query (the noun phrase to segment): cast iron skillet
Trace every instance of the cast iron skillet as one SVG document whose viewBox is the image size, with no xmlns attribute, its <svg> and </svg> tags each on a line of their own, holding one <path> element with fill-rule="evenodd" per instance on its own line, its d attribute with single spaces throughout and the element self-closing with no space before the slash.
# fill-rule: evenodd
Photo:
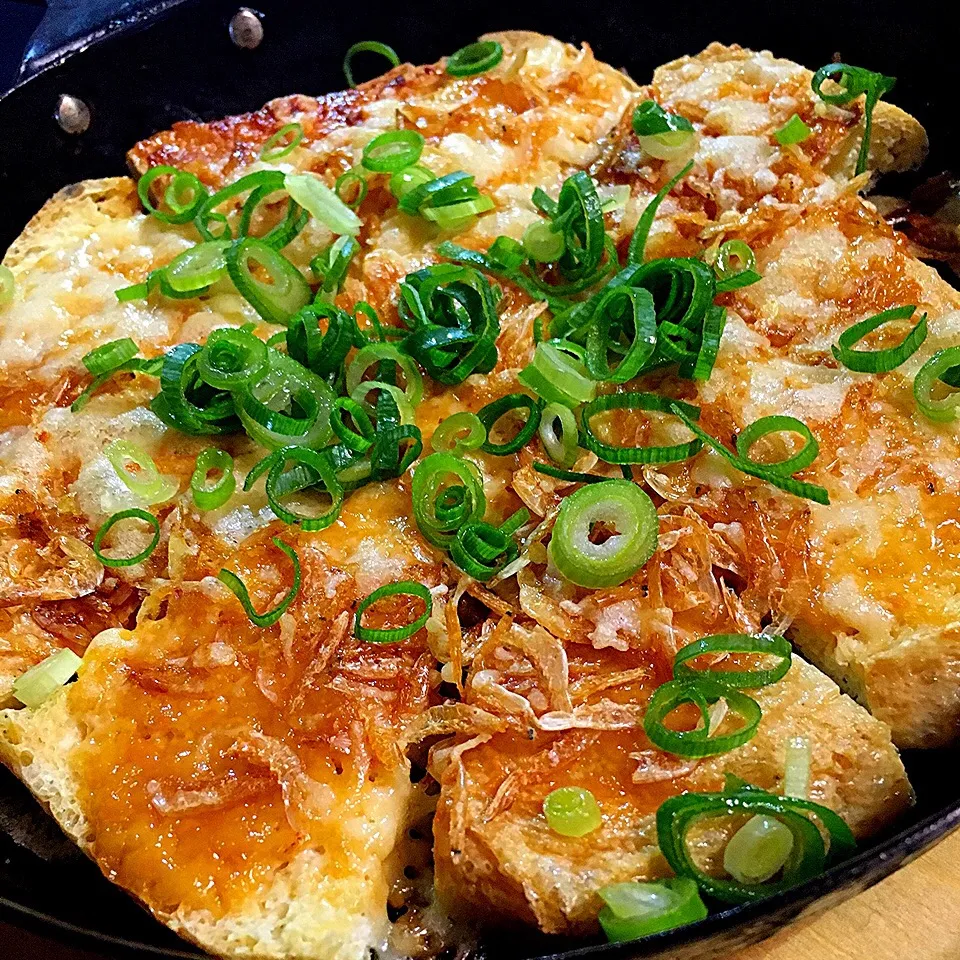
<svg viewBox="0 0 960 960">
<path fill-rule="evenodd" d="M 0 250 L 16 237 L 30 216 L 57 190 L 80 179 L 124 173 L 124 152 L 136 141 L 185 117 L 206 120 L 258 108 L 270 98 L 296 92 L 314 94 L 342 88 L 341 58 L 351 42 L 374 38 L 389 42 L 410 62 L 430 62 L 491 29 L 535 29 L 571 41 L 590 41 L 599 57 L 625 69 L 643 83 L 656 65 L 717 40 L 767 48 L 814 68 L 840 54 L 844 60 L 901 78 L 891 99 L 918 117 L 930 132 L 932 150 L 924 176 L 946 169 L 960 154 L 960 130 L 953 119 L 957 14 L 933 0 L 809 0 L 801 4 L 762 2 L 634 4 L 618 0 L 592 0 L 591 4 L 532 0 L 522 5 L 504 0 L 414 0 L 408 3 L 319 3 L 314 0 L 261 0 L 256 7 L 263 26 L 263 40 L 255 50 L 237 48 L 227 28 L 239 5 L 221 0 L 173 0 L 130 7 L 125 14 L 59 53 L 47 50 L 38 70 L 0 101 Z M 900 831 L 877 839 L 851 860 L 790 891 L 757 904 L 722 910 L 700 923 L 633 944 L 605 946 L 534 935 L 489 940 L 480 953 L 500 960 L 569 957 L 627 960 L 632 957 L 709 958 L 763 938 L 800 915 L 832 905 L 865 889 L 937 842 L 960 823 L 960 793 L 954 753 L 942 751 L 904 757 L 918 796 L 917 808 L 897 825 Z M 195 957 L 195 951 L 154 922 L 69 844 L 9 774 L 0 778 L 0 918 L 118 957 Z M 62 132 L 53 116 L 61 94 L 81 97 L 92 111 L 88 132 L 72 136 Z M 908 189 L 910 182 L 901 177 L 892 190 Z"/>
</svg>

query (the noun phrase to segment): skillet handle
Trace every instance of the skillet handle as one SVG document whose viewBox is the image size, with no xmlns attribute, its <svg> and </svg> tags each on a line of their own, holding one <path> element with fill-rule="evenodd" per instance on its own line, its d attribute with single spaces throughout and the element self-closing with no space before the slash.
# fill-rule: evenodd
<svg viewBox="0 0 960 960">
<path fill-rule="evenodd" d="M 18 73 L 18 82 L 24 80 L 60 59 L 67 54 L 83 48 L 117 29 L 134 22 L 144 22 L 184 0 L 48 0 L 46 14 L 28 43 Z"/>
</svg>

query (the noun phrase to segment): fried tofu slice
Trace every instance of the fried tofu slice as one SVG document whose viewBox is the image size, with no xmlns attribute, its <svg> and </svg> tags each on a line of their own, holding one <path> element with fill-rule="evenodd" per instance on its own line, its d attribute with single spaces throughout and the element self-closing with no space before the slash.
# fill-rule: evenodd
<svg viewBox="0 0 960 960">
<path fill-rule="evenodd" d="M 279 533 L 297 548 L 304 573 L 301 594 L 277 625 L 263 630 L 252 624 L 235 598 L 215 579 L 159 587 L 144 601 L 134 630 L 107 630 L 88 646 L 78 680 L 34 710 L 9 710 L 0 718 L 0 755 L 109 878 L 124 888 L 171 928 L 214 954 L 237 957 L 362 960 L 389 947 L 387 900 L 406 862 L 398 849 L 419 806 L 401 745 L 402 729 L 429 704 L 434 660 L 418 637 L 386 647 L 362 643 L 352 636 L 352 612 L 362 589 L 333 544 L 285 529 L 253 536 L 232 564 L 248 586 L 257 609 L 269 608 L 291 585 L 290 563 L 271 545 L 269 533 Z M 434 584 L 440 570 L 414 544 L 385 528 L 380 539 L 385 551 L 380 578 L 392 580 L 399 574 Z M 392 608 L 378 608 L 372 625 L 384 627 L 410 617 L 402 599 Z M 368 561 L 359 578 L 378 578 Z"/>
<path fill-rule="evenodd" d="M 657 685 L 669 677 L 669 661 L 661 648 L 604 649 L 564 645 L 537 626 L 531 630 L 515 627 L 493 631 L 472 667 L 465 698 L 488 712 L 478 725 L 433 748 L 430 768 L 441 784 L 441 798 L 434 824 L 437 889 L 453 913 L 478 913 L 497 922 L 535 922 L 548 933 L 584 935 L 597 932 L 598 888 L 616 882 L 656 879 L 671 874 L 658 846 L 654 818 L 661 801 L 682 791 L 722 790 L 728 772 L 775 793 L 782 792 L 786 744 L 801 736 L 811 745 L 810 798 L 839 812 L 861 837 L 893 821 L 911 803 L 911 790 L 886 726 L 870 716 L 817 670 L 797 657 L 785 680 L 755 693 L 764 713 L 760 728 L 749 743 L 721 756 L 692 762 L 661 752 L 648 741 L 641 727 L 646 701 Z M 595 795 L 603 817 L 602 826 L 582 838 L 563 837 L 549 828 L 542 810 L 545 797 L 562 786 L 585 786 Z M 716 828 L 693 839 L 700 859 L 716 865 L 728 832 Z M 507 729 L 495 731 L 488 717 L 499 716 Z"/>
<path fill-rule="evenodd" d="M 832 503 L 810 505 L 808 592 L 794 611 L 793 635 L 803 652 L 893 728 L 895 742 L 906 747 L 939 746 L 955 740 L 960 727 L 960 624 L 958 551 L 953 521 L 960 509 L 960 436 L 954 423 L 931 423 L 917 410 L 912 391 L 915 373 L 936 351 L 955 344 L 960 330 L 960 294 L 928 266 L 913 258 L 903 237 L 891 231 L 870 204 L 850 195 L 828 205 L 805 209 L 785 224 L 756 223 L 749 234 L 764 280 L 735 294 L 717 370 L 700 392 L 720 437 L 765 415 L 782 412 L 807 422 L 821 443 L 819 459 L 800 476 L 826 486 Z M 917 352 L 893 372 L 879 375 L 852 372 L 834 360 L 830 347 L 850 325 L 886 309 L 915 304 L 916 317 L 867 341 L 874 347 L 894 345 L 926 313 L 930 333 Z"/>
</svg>

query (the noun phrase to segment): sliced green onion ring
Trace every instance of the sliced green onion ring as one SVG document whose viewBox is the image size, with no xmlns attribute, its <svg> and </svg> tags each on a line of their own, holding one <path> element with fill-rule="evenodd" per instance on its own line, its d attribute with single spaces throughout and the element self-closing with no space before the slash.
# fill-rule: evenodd
<svg viewBox="0 0 960 960">
<path fill-rule="evenodd" d="M 486 453 L 503 456 L 515 453 L 528 443 L 536 433 L 541 421 L 540 407 L 536 400 L 526 394 L 512 393 L 491 402 L 478 411 L 477 417 L 486 431 L 486 439 L 480 448 Z M 526 420 L 512 438 L 501 443 L 494 442 L 491 438 L 497 423 L 511 411 L 525 409 L 527 413 Z"/>
<path fill-rule="evenodd" d="M 226 249 L 230 242 L 221 240 L 203 242 L 192 247 L 177 256 L 165 269 L 166 280 L 170 287 L 178 293 L 185 293 L 199 291 L 219 280 L 226 272 Z"/>
<path fill-rule="evenodd" d="M 389 180 L 389 188 L 394 197 L 401 200 L 409 193 L 425 184 L 437 179 L 436 175 L 429 169 L 421 165 L 412 165 L 394 173 Z"/>
<path fill-rule="evenodd" d="M 218 328 L 211 332 L 204 347 L 197 356 L 196 366 L 198 374 L 204 382 L 218 389 L 232 390 L 256 380 L 265 370 L 268 364 L 267 345 L 250 333 L 237 328 Z"/>
<path fill-rule="evenodd" d="M 485 427 L 475 413 L 463 411 L 451 415 L 438 424 L 431 438 L 431 444 L 434 451 L 461 455 L 465 451 L 477 449 L 485 442 L 487 434 Z"/>
<path fill-rule="evenodd" d="M 593 589 L 620 585 L 639 570 L 650 558 L 656 549 L 659 525 L 656 509 L 649 496 L 636 485 L 624 479 L 612 479 L 582 487 L 562 500 L 548 549 L 551 560 L 564 577 L 577 585 Z M 601 524 L 608 535 L 604 542 L 596 543 L 591 538 L 596 526 Z"/>
<path fill-rule="evenodd" d="M 598 299 L 587 335 L 585 365 L 592 378 L 601 381 L 624 383 L 634 378 L 653 356 L 657 345 L 656 311 L 652 294 L 644 288 L 623 285 L 607 287 Z M 615 366 L 610 366 L 609 357 L 611 350 L 621 353 L 621 358 Z"/>
<path fill-rule="evenodd" d="M 745 786 L 731 792 L 715 793 L 686 793 L 668 798 L 658 809 L 656 820 L 659 847 L 675 874 L 693 879 L 704 893 L 730 903 L 752 902 L 790 888 L 822 873 L 827 863 L 842 859 L 855 851 L 855 841 L 849 828 L 839 816 L 828 808 L 813 802 L 790 797 L 779 797 L 753 787 Z M 760 815 L 774 817 L 793 833 L 793 849 L 779 880 L 762 883 L 744 883 L 707 873 L 698 866 L 687 844 L 687 836 L 698 823 L 724 817 L 740 817 L 744 815 Z M 829 836 L 829 856 L 825 848 L 823 834 L 810 815 L 817 819 Z"/>
<path fill-rule="evenodd" d="M 153 553 L 160 541 L 160 524 L 157 518 L 147 511 L 137 508 L 132 508 L 115 513 L 100 527 L 94 538 L 92 549 L 98 561 L 105 567 L 118 568 L 126 567 L 138 564 L 144 561 Z M 112 557 L 105 554 L 100 549 L 106 536 L 113 527 L 119 523 L 129 519 L 136 519 L 147 523 L 153 528 L 154 534 L 150 543 L 142 552 L 130 557 Z"/>
<path fill-rule="evenodd" d="M 424 385 L 420 371 L 413 359 L 394 345 L 382 342 L 368 344 L 359 350 L 352 359 L 346 371 L 346 392 L 352 396 L 363 381 L 364 375 L 376 364 L 395 363 L 403 373 L 406 382 L 403 391 L 406 399 L 411 406 L 416 407 L 423 397 Z"/>
<path fill-rule="evenodd" d="M 278 537 L 273 537 L 271 542 L 291 560 L 294 570 L 293 585 L 275 608 L 262 614 L 255 611 L 246 586 L 236 574 L 224 568 L 218 573 L 218 579 L 231 590 L 240 602 L 251 622 L 258 627 L 267 628 L 275 624 L 286 611 L 299 593 L 301 582 L 301 567 L 299 558 L 294 548 Z"/>
<path fill-rule="evenodd" d="M 368 170 L 379 173 L 396 173 L 417 163 L 423 150 L 425 140 L 422 134 L 410 129 L 399 129 L 385 132 L 376 137 L 365 145 L 362 152 L 362 165 Z"/>
<path fill-rule="evenodd" d="M 748 885 L 767 882 L 784 867 L 793 849 L 794 839 L 792 832 L 776 818 L 758 815 L 748 820 L 728 841 L 724 851 L 723 864 L 727 872 L 739 883 Z"/>
<path fill-rule="evenodd" d="M 446 64 L 446 71 L 449 75 L 457 77 L 471 76 L 489 71 L 499 64 L 502 59 L 504 51 L 502 46 L 499 42 L 491 40 L 474 42 L 462 48 L 449 57 Z"/>
<path fill-rule="evenodd" d="M 628 263 L 633 264 L 643 263 L 647 240 L 658 210 L 663 201 L 675 187 L 693 168 L 692 160 L 663 186 L 659 192 L 650 200 L 639 219 L 629 246 L 628 255 Z"/>
<path fill-rule="evenodd" d="M 575 414 L 566 404 L 550 403 L 543 409 L 540 421 L 539 436 L 547 455 L 556 463 L 564 467 L 572 466 L 578 457 L 579 447 L 579 433 Z"/>
<path fill-rule="evenodd" d="M 581 444 L 605 462 L 619 464 L 666 463 L 689 459 L 702 449 L 703 443 L 696 437 L 688 441 L 673 445 L 624 447 L 603 442 L 594 433 L 591 421 L 598 414 L 617 409 L 649 411 L 670 414 L 676 402 L 656 394 L 640 392 L 625 392 L 627 393 L 602 395 L 583 406 L 581 413 L 582 430 Z M 682 407 L 688 416 L 699 418 L 699 409 L 683 402 Z"/>
<path fill-rule="evenodd" d="M 150 505 L 166 502 L 178 492 L 179 484 L 173 478 L 161 476 L 152 457 L 140 446 L 126 439 L 114 439 L 102 450 L 119 477 L 131 492 Z"/>
<path fill-rule="evenodd" d="M 785 476 L 765 465 L 760 465 L 735 454 L 730 451 L 718 441 L 704 431 L 676 404 L 672 404 L 671 409 L 701 441 L 741 472 L 765 481 L 787 492 L 825 505 L 830 503 L 828 491 L 821 486 L 796 480 L 792 477 Z M 960 363 L 960 357 L 956 362 Z"/>
<path fill-rule="evenodd" d="M 707 917 L 708 911 L 700 896 L 696 882 L 686 877 L 671 877 L 655 882 L 625 882 L 604 887 L 597 891 L 605 905 L 599 913 L 598 920 L 609 942 L 626 942 L 698 921 Z"/>
<path fill-rule="evenodd" d="M 559 260 L 566 249 L 566 242 L 562 231 L 557 229 L 552 221 L 537 220 L 529 224 L 525 230 L 522 241 L 524 249 L 529 257 L 540 263 L 553 263 Z"/>
<path fill-rule="evenodd" d="M 123 338 L 103 344 L 83 356 L 82 361 L 89 373 L 97 377 L 114 371 L 138 355 L 139 349 L 134 341 L 129 338 Z"/>
<path fill-rule="evenodd" d="M 336 192 L 329 187 L 316 175 L 308 174 L 287 174 L 284 179 L 284 186 L 292 199 L 335 233 L 356 236 L 361 228 L 362 222 L 355 212 L 341 200 Z"/>
<path fill-rule="evenodd" d="M 296 524 L 306 531 L 319 531 L 331 525 L 338 517 L 344 501 L 344 489 L 337 476 L 332 462 L 325 453 L 297 445 L 288 445 L 272 452 L 252 468 L 244 481 L 244 490 L 249 490 L 261 475 L 267 474 L 265 488 L 269 505 L 278 518 L 289 524 Z M 308 515 L 295 512 L 281 502 L 281 498 L 315 487 L 320 488 L 317 492 L 330 498 L 330 504 L 319 513 Z M 288 462 L 296 465 L 290 470 L 285 469 Z"/>
<path fill-rule="evenodd" d="M 701 758 L 723 754 L 748 742 L 755 734 L 762 716 L 761 709 L 755 700 L 733 688 L 713 681 L 711 673 L 711 679 L 699 676 L 692 680 L 672 680 L 658 687 L 648 703 L 644 719 L 644 729 L 650 742 L 662 750 L 686 758 Z M 724 699 L 730 711 L 743 721 L 739 729 L 731 733 L 710 735 L 710 705 Z M 700 710 L 701 726 L 691 730 L 675 730 L 667 727 L 664 722 L 675 709 L 684 704 L 693 704 Z"/>
<path fill-rule="evenodd" d="M 235 491 L 236 481 L 233 470 L 234 464 L 232 456 L 225 450 L 211 447 L 202 451 L 197 457 L 190 482 L 190 487 L 193 499 L 198 509 L 205 511 L 217 509 L 229 500 Z M 209 473 L 220 471 L 220 476 L 210 484 Z"/>
<path fill-rule="evenodd" d="M 486 508 L 482 479 L 478 468 L 470 461 L 452 454 L 436 452 L 427 456 L 418 465 L 413 475 L 411 494 L 415 521 L 423 537 L 436 546 L 447 548 L 463 524 L 481 521 Z"/>
<path fill-rule="evenodd" d="M 723 686 L 739 689 L 756 689 L 778 682 L 788 673 L 792 660 L 792 649 L 788 641 L 777 635 L 722 634 L 705 637 L 681 648 L 675 655 L 673 673 L 677 680 L 695 679 L 706 675 L 712 681 Z M 750 653 L 776 657 L 779 661 L 773 667 L 749 670 L 704 670 L 690 666 L 688 662 L 702 655 L 718 653 Z"/>
<path fill-rule="evenodd" d="M 582 837 L 594 831 L 602 825 L 602 816 L 594 794 L 586 788 L 574 786 L 556 788 L 545 797 L 543 804 L 543 811 L 548 825 L 554 832 L 567 837 Z"/>
<path fill-rule="evenodd" d="M 596 382 L 590 377 L 586 368 L 577 355 L 583 353 L 577 346 L 566 341 L 553 340 L 538 343 L 535 350 L 533 362 L 523 369 L 518 376 L 519 381 L 549 403 L 560 403 L 572 407 L 591 400 L 596 394 Z"/>
<path fill-rule="evenodd" d="M 346 52 L 342 66 L 345 78 L 349 87 L 353 88 L 357 86 L 352 69 L 352 63 L 355 56 L 361 53 L 373 53 L 382 56 L 388 60 L 393 68 L 400 65 L 399 57 L 393 48 L 386 44 L 375 41 L 361 41 L 352 45 Z"/>
<path fill-rule="evenodd" d="M 385 585 L 375 590 L 362 601 L 356 610 L 354 632 L 359 641 L 387 644 L 402 641 L 412 636 L 424 627 L 432 612 L 432 596 L 428 587 L 415 581 L 403 581 Z M 414 620 L 402 627 L 384 629 L 367 627 L 362 624 L 363 615 L 369 608 L 385 598 L 394 596 L 408 596 L 422 601 L 424 608 L 422 613 Z"/>
<path fill-rule="evenodd" d="M 334 433 L 343 444 L 351 450 L 363 454 L 373 446 L 375 434 L 374 426 L 367 412 L 361 404 L 349 397 L 341 397 L 334 401 L 331 416 L 331 424 Z M 345 414 L 349 414 L 352 419 L 356 429 L 349 427 L 344 418 Z"/>
<path fill-rule="evenodd" d="M 308 283 L 298 269 L 280 253 L 262 240 L 246 237 L 234 242 L 228 249 L 226 256 L 227 266 L 231 279 L 239 292 L 267 322 L 284 324 L 311 300 L 312 292 Z M 251 270 L 251 262 L 257 265 L 267 276 L 269 283 L 263 280 Z"/>
<path fill-rule="evenodd" d="M 926 312 L 922 316 L 898 346 L 876 350 L 854 350 L 852 346 L 886 323 L 913 318 L 917 306 L 910 305 L 887 310 L 854 324 L 842 333 L 832 351 L 835 359 L 849 369 L 859 372 L 874 373 L 886 373 L 898 367 L 917 351 L 926 339 L 928 331 Z"/>
<path fill-rule="evenodd" d="M 960 345 L 937 351 L 919 370 L 914 380 L 913 390 L 917 407 L 924 416 L 935 422 L 948 422 L 955 419 L 960 401 L 960 390 L 954 390 L 939 398 L 934 398 L 933 393 L 935 385 L 953 384 L 951 371 L 960 365 Z"/>
<path fill-rule="evenodd" d="M 797 418 L 785 415 L 772 415 L 763 417 L 744 428 L 736 437 L 736 447 L 739 457 L 743 460 L 757 465 L 768 471 L 789 477 L 812 464 L 819 454 L 819 444 L 809 427 Z M 758 440 L 771 434 L 786 432 L 797 434 L 803 438 L 805 444 L 797 453 L 780 461 L 759 463 L 750 458 L 749 451 Z"/>
<path fill-rule="evenodd" d="M 260 150 L 260 159 L 265 162 L 270 163 L 283 158 L 292 152 L 303 140 L 304 132 L 300 122 L 291 122 L 283 126 L 267 139 Z"/>
<path fill-rule="evenodd" d="M 150 169 L 140 178 L 137 184 L 138 196 L 144 208 L 156 219 L 168 224 L 183 224 L 191 221 L 207 199 L 208 195 L 206 189 L 195 175 L 168 165 L 160 165 Z M 156 180 L 166 175 L 171 178 L 163 194 L 164 202 L 170 212 L 166 212 L 153 204 L 150 197 L 150 189 Z M 185 203 L 181 199 L 184 195 L 188 198 Z"/>
<path fill-rule="evenodd" d="M 340 175 L 335 182 L 334 191 L 340 200 L 353 210 L 360 206 L 367 195 L 369 188 L 366 178 L 362 173 L 355 169 L 351 169 Z M 356 194 L 351 193 L 355 186 Z"/>
<path fill-rule="evenodd" d="M 549 464 L 534 462 L 532 466 L 535 471 L 549 477 L 574 483 L 601 483 L 611 478 L 599 475 L 573 471 L 562 469 Z"/>
</svg>

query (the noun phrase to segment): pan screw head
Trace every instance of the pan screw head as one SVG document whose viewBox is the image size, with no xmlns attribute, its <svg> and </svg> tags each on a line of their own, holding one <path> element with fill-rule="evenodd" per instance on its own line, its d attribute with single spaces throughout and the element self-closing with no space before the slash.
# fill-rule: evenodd
<svg viewBox="0 0 960 960">
<path fill-rule="evenodd" d="M 251 50 L 257 48 L 263 40 L 264 31 L 260 16 L 253 10 L 247 7 L 242 7 L 233 16 L 229 25 L 229 33 L 232 41 L 238 48 Z"/>
<path fill-rule="evenodd" d="M 83 100 L 63 93 L 59 98 L 55 114 L 55 119 L 63 131 L 72 135 L 79 135 L 85 133 L 91 124 L 91 113 L 89 108 Z"/>
</svg>

